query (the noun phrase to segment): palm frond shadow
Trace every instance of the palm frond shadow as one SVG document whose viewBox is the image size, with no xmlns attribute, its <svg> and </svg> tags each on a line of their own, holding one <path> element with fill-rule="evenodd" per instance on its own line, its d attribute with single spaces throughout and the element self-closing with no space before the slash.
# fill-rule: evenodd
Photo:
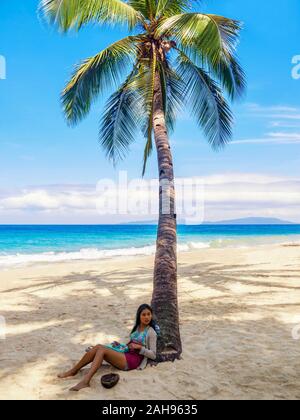
<svg viewBox="0 0 300 420">
<path fill-rule="evenodd" d="M 294 383 L 298 379 L 292 374 L 288 375 L 286 366 L 293 366 L 295 362 L 291 352 L 297 343 L 291 339 L 289 326 L 278 320 L 274 315 L 279 307 L 297 310 L 298 302 L 265 303 L 263 299 L 271 293 L 288 292 L 296 293 L 299 288 L 296 282 L 299 271 L 294 269 L 282 270 L 269 270 L 245 264 L 232 266 L 213 262 L 200 264 L 180 264 L 178 288 L 183 350 L 182 360 L 175 362 L 178 370 L 184 374 L 185 360 L 195 360 L 195 365 L 201 364 L 202 373 L 198 384 L 195 380 L 195 391 L 199 398 L 214 398 L 214 389 L 220 390 L 215 394 L 225 398 L 227 391 L 221 374 L 226 367 L 228 377 L 227 382 L 243 391 L 258 395 L 257 383 L 264 380 L 271 363 L 273 371 L 271 388 L 277 386 L 284 376 Z M 2 379 L 9 375 L 18 375 L 29 367 L 40 366 L 43 362 L 51 361 L 46 370 L 47 376 L 53 377 L 53 383 L 61 390 L 52 397 L 65 398 L 66 385 L 56 380 L 56 374 L 69 366 L 83 354 L 87 345 L 97 344 L 97 337 L 113 337 L 120 340 L 127 339 L 134 321 L 135 311 L 141 303 L 150 301 L 152 285 L 152 271 L 140 266 L 135 269 L 126 270 L 116 269 L 99 273 L 91 270 L 81 273 L 73 272 L 63 277 L 51 275 L 40 278 L 34 286 L 12 288 L 2 294 L 8 297 L 10 293 L 18 292 L 22 303 L 11 310 L 1 311 L 13 333 L 8 335 L 1 350 Z M 209 392 L 199 395 L 197 388 L 206 381 L 205 376 L 209 370 L 209 378 L 214 378 Z M 235 292 L 230 288 L 233 283 L 252 287 L 252 292 L 243 291 L 235 297 Z M 202 296 L 196 293 L 201 288 L 209 288 L 216 296 Z M 295 286 L 283 284 L 287 276 L 295 277 Z M 97 375 L 116 369 L 106 365 L 101 368 Z M 182 280 L 188 273 L 190 291 L 186 289 Z M 217 355 L 214 350 L 216 339 L 223 350 Z M 201 350 L 201 359 L 193 350 L 195 345 Z M 170 398 L 177 393 L 169 383 Z M 108 318 L 114 318 L 115 322 L 106 323 Z M 250 319 L 239 319 L 241 313 Z M 282 389 L 282 396 L 286 395 L 287 389 Z M 38 339 L 41 343 L 38 347 L 34 345 Z M 243 353 L 244 344 L 248 350 Z M 255 369 L 250 368 L 254 363 Z M 261 318 L 256 316 L 261 313 Z"/>
</svg>

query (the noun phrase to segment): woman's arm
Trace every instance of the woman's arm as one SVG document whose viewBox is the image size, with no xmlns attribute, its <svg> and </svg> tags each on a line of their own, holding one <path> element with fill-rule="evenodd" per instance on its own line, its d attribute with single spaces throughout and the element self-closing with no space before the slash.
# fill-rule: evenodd
<svg viewBox="0 0 300 420">
<path fill-rule="evenodd" d="M 140 351 L 139 354 L 140 354 L 150 359 L 155 360 L 156 358 L 157 337 L 157 335 L 153 330 L 153 333 L 149 333 L 149 343 L 150 349 L 147 349 L 147 348 L 143 346 Z"/>
</svg>

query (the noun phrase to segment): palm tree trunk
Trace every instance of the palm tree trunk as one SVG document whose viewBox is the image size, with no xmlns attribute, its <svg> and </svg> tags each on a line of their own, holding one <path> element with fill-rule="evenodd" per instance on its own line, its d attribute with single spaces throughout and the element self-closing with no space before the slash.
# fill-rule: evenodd
<svg viewBox="0 0 300 420">
<path fill-rule="evenodd" d="M 155 261 L 154 272 L 154 283 L 152 300 L 151 304 L 161 329 L 161 337 L 158 338 L 157 357 L 157 362 L 179 359 L 182 350 L 179 327 L 179 319 L 177 293 L 177 247 L 175 197 L 173 162 L 164 115 L 162 93 L 159 73 L 157 73 L 155 83 L 154 105 L 153 122 L 155 141 L 157 151 L 159 175 L 159 218 L 157 236 Z"/>
</svg>

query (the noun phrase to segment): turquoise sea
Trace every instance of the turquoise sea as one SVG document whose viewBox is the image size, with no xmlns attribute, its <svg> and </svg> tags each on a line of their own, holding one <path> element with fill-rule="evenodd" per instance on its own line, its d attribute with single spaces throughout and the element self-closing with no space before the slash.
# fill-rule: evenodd
<svg viewBox="0 0 300 420">
<path fill-rule="evenodd" d="M 0 268 L 16 265 L 39 262 L 78 260 L 94 260 L 119 256 L 149 255 L 154 253 L 157 227 L 153 225 L 0 225 Z M 300 243 L 300 225 L 178 225 L 178 250 L 183 251 L 204 248 L 257 246 L 270 243 Z"/>
</svg>

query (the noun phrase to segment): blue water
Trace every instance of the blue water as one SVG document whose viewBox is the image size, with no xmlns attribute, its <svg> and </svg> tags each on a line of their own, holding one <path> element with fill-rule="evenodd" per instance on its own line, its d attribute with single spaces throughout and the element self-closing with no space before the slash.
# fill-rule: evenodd
<svg viewBox="0 0 300 420">
<path fill-rule="evenodd" d="M 145 255 L 154 253 L 155 248 L 156 232 L 157 228 L 153 225 L 51 225 L 44 226 L 30 225 L 0 225 L 0 266 L 39 261 L 57 261 L 75 259 L 95 259 L 105 257 L 133 255 L 141 254 Z M 178 225 L 178 249 L 183 251 L 191 249 L 210 247 L 228 247 L 258 245 L 270 243 L 300 242 L 300 225 L 201 225 L 197 226 L 191 225 Z"/>
</svg>

